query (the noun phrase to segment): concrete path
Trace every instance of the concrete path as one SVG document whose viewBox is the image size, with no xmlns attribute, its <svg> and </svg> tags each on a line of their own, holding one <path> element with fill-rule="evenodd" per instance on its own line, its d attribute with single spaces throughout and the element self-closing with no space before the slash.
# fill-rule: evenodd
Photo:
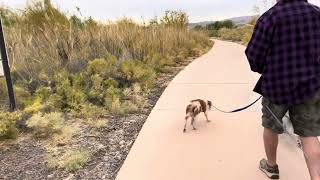
<svg viewBox="0 0 320 180">
<path fill-rule="evenodd" d="M 161 97 L 150 115 L 117 176 L 117 180 L 263 180 L 267 179 L 258 169 L 258 162 L 264 156 L 262 135 L 260 103 L 244 112 L 233 114 L 225 114 L 215 111 L 209 112 L 209 119 L 213 121 L 207 125 L 203 115 L 196 120 L 197 131 L 192 131 L 190 126 L 186 134 L 182 133 L 184 123 L 185 107 L 191 99 L 200 98 L 213 100 L 214 104 L 223 109 L 229 110 L 246 105 L 260 96 L 253 93 L 252 90 L 258 76 L 250 72 L 248 63 L 244 54 L 245 47 L 238 44 L 216 40 L 214 47 L 210 52 L 196 60 L 183 70 L 170 84 Z M 284 135 L 281 139 L 278 156 L 282 180 L 305 180 L 309 179 L 302 152 L 298 150 L 292 141 Z"/>
</svg>

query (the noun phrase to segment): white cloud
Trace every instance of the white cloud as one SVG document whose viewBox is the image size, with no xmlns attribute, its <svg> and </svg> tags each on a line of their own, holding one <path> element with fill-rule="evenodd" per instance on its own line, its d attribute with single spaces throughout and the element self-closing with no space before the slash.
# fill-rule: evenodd
<svg viewBox="0 0 320 180">
<path fill-rule="evenodd" d="M 320 0 L 309 0 L 309 2 L 314 4 L 320 6 Z"/>
</svg>

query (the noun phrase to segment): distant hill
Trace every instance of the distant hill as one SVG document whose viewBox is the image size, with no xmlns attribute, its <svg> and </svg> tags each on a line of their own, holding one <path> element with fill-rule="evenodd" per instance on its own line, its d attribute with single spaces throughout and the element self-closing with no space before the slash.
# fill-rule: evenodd
<svg viewBox="0 0 320 180">
<path fill-rule="evenodd" d="M 255 18 L 259 16 L 256 15 L 254 16 L 246 16 L 236 17 L 228 19 L 224 19 L 227 20 L 231 20 L 234 24 L 239 25 L 243 25 L 247 24 Z M 194 23 L 190 23 L 189 25 L 190 27 L 194 27 L 198 25 L 205 26 L 209 24 L 211 24 L 217 21 L 204 21 L 202 22 Z"/>
</svg>

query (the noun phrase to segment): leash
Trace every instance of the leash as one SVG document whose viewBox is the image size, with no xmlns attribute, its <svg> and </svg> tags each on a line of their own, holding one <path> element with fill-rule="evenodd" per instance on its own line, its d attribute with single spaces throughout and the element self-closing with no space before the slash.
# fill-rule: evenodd
<svg viewBox="0 0 320 180">
<path fill-rule="evenodd" d="M 220 109 L 213 105 L 211 106 L 213 107 L 217 110 L 224 113 L 234 113 L 242 111 L 247 109 L 252 106 L 259 101 L 262 97 L 261 95 L 259 98 L 252 103 L 242 108 L 237 109 L 232 111 L 225 111 Z"/>
<path fill-rule="evenodd" d="M 223 113 L 233 113 L 240 112 L 247 109 L 252 106 L 260 100 L 263 96 L 260 96 L 259 98 L 252 103 L 242 108 L 237 109 L 232 111 L 225 111 L 220 109 L 213 105 L 211 106 L 213 107 L 217 110 Z M 279 119 L 268 106 L 265 106 L 267 109 L 271 114 L 274 117 L 275 121 L 279 124 L 277 125 L 281 125 L 282 128 L 283 126 L 283 124 Z"/>
</svg>

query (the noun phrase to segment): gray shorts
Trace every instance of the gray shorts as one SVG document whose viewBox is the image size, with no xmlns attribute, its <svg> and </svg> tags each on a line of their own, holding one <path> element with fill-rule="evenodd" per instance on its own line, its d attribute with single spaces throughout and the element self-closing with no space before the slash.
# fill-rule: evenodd
<svg viewBox="0 0 320 180">
<path fill-rule="evenodd" d="M 281 122 L 286 113 L 289 111 L 289 115 L 293 126 L 294 132 L 298 135 L 302 137 L 315 137 L 320 136 L 320 90 L 312 99 L 302 104 L 291 106 L 284 106 L 278 105 L 271 103 L 268 99 L 264 98 L 262 100 L 262 124 L 264 128 L 270 129 L 274 132 L 280 134 L 284 132 L 283 126 L 281 124 L 277 123 L 274 117 L 266 107 L 267 105 L 273 113 Z"/>
</svg>

